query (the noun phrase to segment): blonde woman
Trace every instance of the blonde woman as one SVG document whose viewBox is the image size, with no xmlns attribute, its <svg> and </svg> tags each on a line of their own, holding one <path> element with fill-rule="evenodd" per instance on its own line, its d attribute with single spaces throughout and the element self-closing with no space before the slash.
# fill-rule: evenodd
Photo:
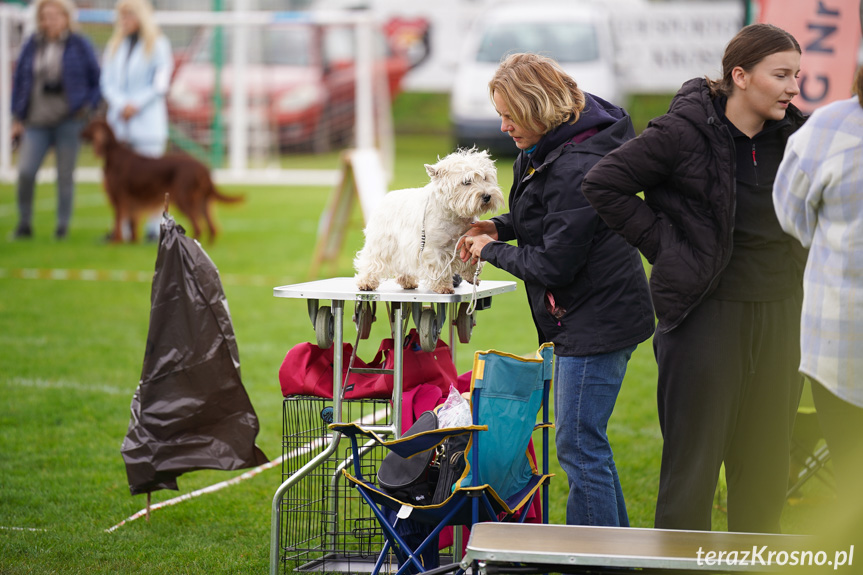
<svg viewBox="0 0 863 575">
<path fill-rule="evenodd" d="M 514 164 L 514 182 L 509 195 L 509 213 L 476 223 L 462 245 L 462 258 L 480 258 L 524 281 L 539 341 L 555 343 L 554 397 L 557 457 L 569 480 L 566 524 L 613 526 L 629 526 L 628 515 L 606 428 L 615 405 L 630 356 L 639 343 L 649 338 L 654 330 L 654 318 L 645 273 L 638 252 L 606 226 L 582 194 L 581 183 L 588 170 L 606 154 L 635 136 L 629 115 L 623 109 L 581 90 L 553 59 L 533 54 L 512 54 L 501 63 L 489 85 L 490 98 L 501 119 L 501 130 L 509 135 L 520 152 Z"/>
<path fill-rule="evenodd" d="M 161 33 L 154 19 L 152 7 L 147 0 L 120 0 L 116 5 L 116 22 L 113 34 L 108 43 L 103 58 L 102 92 L 108 105 L 107 120 L 119 141 L 127 143 L 138 153 L 153 157 L 164 155 L 168 137 L 168 120 L 166 98 L 173 70 L 172 52 L 168 39 Z M 158 236 L 159 218 L 154 216 L 147 224 L 146 237 L 152 240 Z"/>
<path fill-rule="evenodd" d="M 12 138 L 22 137 L 18 169 L 17 196 L 19 220 L 12 239 L 27 239 L 33 236 L 32 219 L 36 175 L 49 148 L 55 148 L 57 164 L 58 212 L 55 237 L 63 240 L 67 235 L 73 206 L 74 188 L 73 174 L 79 148 L 79 135 L 88 114 L 100 101 L 99 81 L 100 69 L 92 46 L 86 38 L 73 30 L 75 15 L 74 5 L 68 0 L 38 0 L 35 6 L 37 30 L 23 45 L 14 74 L 12 96 Z"/>
<path fill-rule="evenodd" d="M 158 157 L 164 153 L 168 135 L 166 97 L 173 69 L 171 47 L 166 37 L 161 34 L 154 20 L 152 8 L 146 0 L 120 0 L 116 6 L 116 24 L 113 34 L 108 43 L 103 58 L 102 92 L 108 104 L 107 120 L 119 140 L 127 143 L 139 153 Z"/>
</svg>

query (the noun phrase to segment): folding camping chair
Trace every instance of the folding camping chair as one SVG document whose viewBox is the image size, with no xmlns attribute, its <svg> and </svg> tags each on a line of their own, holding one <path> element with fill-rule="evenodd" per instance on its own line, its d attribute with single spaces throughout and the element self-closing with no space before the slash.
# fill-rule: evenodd
<svg viewBox="0 0 863 575">
<path fill-rule="evenodd" d="M 823 441 L 823 436 L 814 407 L 806 406 L 799 406 L 796 416 L 791 442 L 791 471 L 789 479 L 789 485 L 786 496 L 790 498 L 794 497 L 805 483 L 813 477 L 817 477 L 828 486 L 830 490 L 835 490 L 835 482 L 831 469 L 825 465 L 830 460 L 831 455 L 827 445 Z"/>
<path fill-rule="evenodd" d="M 804 484 L 814 477 L 818 478 L 831 490 L 835 490 L 835 481 L 832 474 L 832 469 L 826 465 L 831 457 L 830 451 L 825 443 L 814 405 L 811 389 L 811 383 L 807 378 L 804 383 L 793 428 L 791 440 L 789 485 L 785 496 L 790 499 L 796 496 Z"/>
<path fill-rule="evenodd" d="M 548 435 L 551 425 L 548 420 L 548 401 L 553 370 L 553 345 L 545 344 L 538 351 L 535 358 L 525 358 L 497 351 L 475 352 L 470 393 L 473 426 L 433 430 L 386 442 L 373 431 L 356 424 L 336 423 L 331 428 L 350 438 L 353 456 L 353 475 L 344 470 L 344 474 L 370 506 L 384 533 L 386 541 L 373 571 L 374 575 L 380 572 L 390 550 L 396 555 L 401 566 L 397 573 L 439 573 L 460 570 L 458 563 L 434 569 L 426 569 L 419 556 L 437 542 L 441 530 L 448 525 L 471 525 L 483 521 L 516 520 L 523 522 L 538 491 L 542 486 L 542 521 L 547 522 L 548 502 Z M 409 457 L 435 448 L 449 437 L 467 433 L 471 434 L 465 451 L 466 469 L 454 485 L 452 495 L 437 505 L 411 505 L 393 498 L 362 476 L 357 435 L 369 436 L 402 457 Z M 428 537 L 412 549 L 387 518 L 387 509 L 397 511 L 400 519 L 406 518 L 433 526 Z M 534 429 L 542 429 L 543 472 L 539 472 L 527 451 Z M 542 421 L 537 425 L 537 414 L 542 407 Z"/>
</svg>

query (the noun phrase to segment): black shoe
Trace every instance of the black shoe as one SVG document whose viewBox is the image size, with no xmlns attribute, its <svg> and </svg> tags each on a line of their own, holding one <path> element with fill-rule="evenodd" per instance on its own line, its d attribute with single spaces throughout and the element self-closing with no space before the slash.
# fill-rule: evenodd
<svg viewBox="0 0 863 575">
<path fill-rule="evenodd" d="M 66 225 L 58 226 L 55 232 L 55 240 L 63 240 L 67 237 L 68 233 L 68 229 Z"/>
<path fill-rule="evenodd" d="M 18 240 L 21 239 L 29 239 L 33 236 L 32 229 L 30 225 L 19 224 L 12 234 L 12 239 Z"/>
</svg>

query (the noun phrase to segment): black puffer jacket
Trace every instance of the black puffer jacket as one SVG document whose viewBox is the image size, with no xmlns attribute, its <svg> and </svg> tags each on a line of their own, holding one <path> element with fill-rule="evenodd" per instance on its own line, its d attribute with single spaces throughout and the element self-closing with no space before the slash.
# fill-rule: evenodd
<svg viewBox="0 0 863 575">
<path fill-rule="evenodd" d="M 659 323 L 657 329 L 664 333 L 679 325 L 694 307 L 712 292 L 732 253 L 736 194 L 736 174 L 734 141 L 728 129 L 717 116 L 705 79 L 694 79 L 685 83 L 673 100 L 667 114 L 653 120 L 642 134 L 609 154 L 592 169 L 584 180 L 583 193 L 609 226 L 640 250 L 653 266 L 650 279 L 651 294 Z M 806 120 L 794 106 L 788 106 L 785 139 Z M 643 202 L 636 194 L 645 191 Z"/>
<path fill-rule="evenodd" d="M 522 151 L 514 165 L 514 181 L 509 198 L 510 213 L 493 218 L 501 241 L 489 243 L 482 250 L 482 258 L 523 280 L 540 342 L 554 342 L 556 355 L 575 356 L 612 352 L 641 342 L 652 336 L 655 322 L 644 269 L 639 254 L 605 225 L 581 193 L 582 178 L 601 157 L 635 135 L 631 121 L 624 110 L 586 93 L 586 108 L 574 125 L 565 123 L 544 136 L 530 156 Z M 517 239 L 517 247 L 505 242 Z"/>
</svg>

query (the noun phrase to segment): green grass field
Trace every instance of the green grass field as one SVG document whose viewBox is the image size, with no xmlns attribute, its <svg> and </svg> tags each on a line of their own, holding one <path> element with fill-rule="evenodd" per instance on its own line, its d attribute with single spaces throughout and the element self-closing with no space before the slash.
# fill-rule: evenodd
<svg viewBox="0 0 863 575">
<path fill-rule="evenodd" d="M 107 245 L 101 242 L 112 218 L 100 185 L 79 184 L 70 236 L 63 242 L 54 241 L 55 195 L 53 185 L 40 185 L 37 196 L 34 240 L 23 242 L 6 241 L 16 222 L 14 185 L 0 184 L 0 517 L 0 573 L 139 573 L 265 573 L 268 565 L 270 503 L 281 476 L 276 468 L 233 487 L 155 512 L 149 524 L 141 518 L 107 534 L 105 530 L 143 508 L 145 499 L 129 495 L 120 447 L 129 422 L 129 404 L 140 375 L 149 319 L 150 285 L 157 249 L 155 244 Z M 277 372 L 286 351 L 298 342 L 315 340 L 303 301 L 273 298 L 272 287 L 306 280 L 320 214 L 330 194 L 329 188 L 289 187 L 228 187 L 225 191 L 246 193 L 244 204 L 216 207 L 222 234 L 216 244 L 205 248 L 219 269 L 230 306 L 242 364 L 242 378 L 262 424 L 257 443 L 271 459 L 281 455 L 281 400 Z M 633 526 L 651 527 L 657 487 L 661 441 L 655 406 L 656 369 L 650 342 L 643 343 L 633 357 L 609 431 Z M 427 180 L 423 165 L 451 151 L 444 98 L 404 95 L 396 102 L 397 126 L 405 125 L 397 140 L 396 173 L 392 188 L 422 185 Z M 491 310 L 481 312 L 471 343 L 457 346 L 459 372 L 469 369 L 473 350 L 494 348 L 522 354 L 533 352 L 537 343 L 522 290 L 495 297 Z M 802 531 L 814 506 L 830 497 L 813 482 L 795 506 L 789 506 L 784 522 L 789 531 Z M 329 276 L 352 275 L 351 258 L 361 244 L 359 213 L 354 214 L 342 256 Z M 182 494 L 234 477 L 242 472 L 198 471 L 178 478 Z M 555 464 L 558 476 L 553 483 L 551 521 L 563 522 L 566 480 Z M 384 321 L 376 322 L 371 341 L 361 344 L 360 353 L 370 360 L 384 334 Z M 508 190 L 511 182 L 511 159 L 498 161 L 502 189 Z M 714 528 L 724 529 L 724 495 L 719 491 Z M 483 279 L 512 279 L 489 265 L 483 272 Z M 307 162 L 337 168 L 336 155 Z M 176 497 L 176 492 L 154 492 L 153 503 Z M 81 270 L 97 270 L 96 279 L 80 279 Z M 291 165 L 307 165 L 303 158 L 291 158 Z M 347 324 L 346 339 L 354 336 Z"/>
</svg>

